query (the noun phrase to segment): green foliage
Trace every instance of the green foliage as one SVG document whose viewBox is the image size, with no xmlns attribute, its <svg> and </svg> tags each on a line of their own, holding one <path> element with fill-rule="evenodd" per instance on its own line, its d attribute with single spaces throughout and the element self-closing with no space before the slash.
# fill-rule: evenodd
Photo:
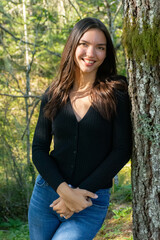
<svg viewBox="0 0 160 240">
<path fill-rule="evenodd" d="M 8 185 L 1 184 L 0 185 L 1 190 L 0 193 L 0 209 L 1 209 L 0 213 L 0 217 L 3 221 L 7 221 L 8 223 L 8 219 L 13 218 L 17 218 L 17 216 L 22 219 L 25 220 L 27 220 L 27 212 L 28 206 L 27 199 L 30 197 L 31 191 L 33 187 L 31 183 L 29 184 L 28 182 L 26 185 L 22 183 L 22 187 L 13 181 L 13 178 L 11 182 L 10 180 L 7 184 Z M 11 224 L 10 220 L 9 222 L 9 226 Z"/>
<path fill-rule="evenodd" d="M 20 220 L 18 219 L 8 219 L 10 220 L 6 223 L 1 223 L 0 226 L 1 229 L 9 229 L 9 231 L 7 230 L 3 231 L 0 231 L 0 236 L 2 240 L 29 240 L 29 235 L 28 224 L 26 224 Z"/>
<path fill-rule="evenodd" d="M 121 208 L 117 210 L 112 210 L 115 215 L 113 217 L 114 219 L 118 219 L 122 217 L 124 217 L 129 214 L 131 213 L 132 208 L 131 207 L 127 207 L 125 208 Z"/>
<path fill-rule="evenodd" d="M 120 204 L 127 202 L 131 202 L 132 200 L 132 194 L 131 177 L 131 161 L 129 161 L 121 170 L 118 174 L 118 185 L 114 184 L 112 188 L 111 202 L 118 202 Z"/>
<path fill-rule="evenodd" d="M 131 184 L 127 185 L 120 186 L 122 185 L 120 185 L 116 186 L 115 184 L 115 191 L 113 195 L 113 199 L 118 202 L 121 203 L 126 202 L 128 202 L 132 201 L 132 188 Z"/>
<path fill-rule="evenodd" d="M 4 222 L 0 223 L 0 227 L 3 228 L 15 228 L 20 226 L 25 223 L 23 222 L 19 219 L 18 218 L 16 219 L 9 218 L 8 221 L 9 222 Z"/>
<path fill-rule="evenodd" d="M 8 240 L 29 240 L 30 238 L 29 239 L 28 225 L 22 225 L 18 230 L 14 229 L 13 230 L 10 234 L 8 238 Z"/>
<path fill-rule="evenodd" d="M 124 22 L 123 35 L 122 37 L 123 41 L 123 45 L 129 58 L 133 57 L 135 58 L 137 62 L 141 63 L 142 60 L 146 59 L 147 62 L 151 65 L 156 66 L 160 59 L 160 30 L 159 32 L 160 19 L 154 18 L 152 26 L 144 20 L 142 29 L 141 29 L 139 24 L 136 22 L 135 18 L 132 18 L 132 23 L 129 23 L 128 19 L 125 19 Z"/>
</svg>

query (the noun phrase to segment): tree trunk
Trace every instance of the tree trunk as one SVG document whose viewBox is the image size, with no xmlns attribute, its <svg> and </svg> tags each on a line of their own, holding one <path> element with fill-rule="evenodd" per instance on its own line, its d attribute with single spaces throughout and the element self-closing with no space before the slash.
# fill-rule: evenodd
<svg viewBox="0 0 160 240">
<path fill-rule="evenodd" d="M 23 12 L 24 28 L 24 33 L 26 45 L 25 44 L 26 59 L 25 57 L 26 61 L 26 95 L 28 96 L 30 93 L 30 79 L 29 75 L 30 69 L 29 57 L 28 44 L 27 45 L 28 39 L 27 29 L 26 18 L 26 8 L 25 4 L 26 4 L 25 0 L 23 0 Z M 29 99 L 27 98 L 25 98 L 26 112 L 26 121 L 27 129 L 26 133 L 27 137 L 27 162 L 29 166 L 30 164 L 30 127 L 28 123 L 29 121 L 29 102 L 28 104 Z"/>
<path fill-rule="evenodd" d="M 159 29 L 160 23 L 160 1 L 156 0 L 123 0 L 124 14 L 123 44 L 125 49 L 127 66 L 129 79 L 129 92 L 132 104 L 133 139 L 132 170 L 133 209 L 133 235 L 135 240 L 160 240 L 160 146 L 159 148 L 160 142 L 160 33 Z"/>
</svg>

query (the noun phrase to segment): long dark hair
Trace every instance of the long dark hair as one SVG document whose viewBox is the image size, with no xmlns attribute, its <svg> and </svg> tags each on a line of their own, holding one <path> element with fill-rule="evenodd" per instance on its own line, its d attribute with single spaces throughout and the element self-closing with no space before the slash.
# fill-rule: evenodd
<svg viewBox="0 0 160 240">
<path fill-rule="evenodd" d="M 103 117 L 109 120 L 116 111 L 116 101 L 114 91 L 116 89 L 127 89 L 127 84 L 121 78 L 117 77 L 115 50 L 109 33 L 107 29 L 103 23 L 98 19 L 88 17 L 90 18 L 85 18 L 76 23 L 69 36 L 63 51 L 60 64 L 58 76 L 56 80 L 52 83 L 47 93 L 48 95 L 48 102 L 45 107 L 45 116 L 50 119 L 53 119 L 60 108 L 62 108 L 66 103 L 68 99 L 69 93 L 73 85 L 75 77 L 75 66 L 74 57 L 76 49 L 81 38 L 84 33 L 90 29 L 97 29 L 101 30 L 104 34 L 106 38 L 107 42 L 106 51 L 106 58 L 98 69 L 96 76 L 96 78 L 91 91 L 91 98 L 92 106 L 97 110 L 98 110 Z"/>
</svg>

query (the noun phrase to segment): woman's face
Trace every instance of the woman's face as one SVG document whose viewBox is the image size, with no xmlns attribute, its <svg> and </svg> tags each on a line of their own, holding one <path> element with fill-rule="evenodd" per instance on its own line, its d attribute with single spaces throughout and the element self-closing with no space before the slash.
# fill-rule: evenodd
<svg viewBox="0 0 160 240">
<path fill-rule="evenodd" d="M 101 30 L 97 29 L 91 29 L 89 30 L 83 34 L 79 42 L 75 52 L 75 56 L 74 58 L 76 65 L 81 72 L 84 73 L 96 73 L 99 67 L 103 62 L 106 56 L 106 45 L 107 43 L 106 38 L 104 34 Z"/>
</svg>

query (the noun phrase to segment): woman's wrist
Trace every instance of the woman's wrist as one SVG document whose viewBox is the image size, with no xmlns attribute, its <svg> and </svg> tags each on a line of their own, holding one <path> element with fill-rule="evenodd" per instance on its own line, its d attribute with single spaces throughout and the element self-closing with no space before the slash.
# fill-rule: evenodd
<svg viewBox="0 0 160 240">
<path fill-rule="evenodd" d="M 63 199 L 65 199 L 68 195 L 69 194 L 70 194 L 72 190 L 70 186 L 65 182 L 62 182 L 58 187 L 56 191 L 57 191 L 58 195 Z"/>
</svg>

